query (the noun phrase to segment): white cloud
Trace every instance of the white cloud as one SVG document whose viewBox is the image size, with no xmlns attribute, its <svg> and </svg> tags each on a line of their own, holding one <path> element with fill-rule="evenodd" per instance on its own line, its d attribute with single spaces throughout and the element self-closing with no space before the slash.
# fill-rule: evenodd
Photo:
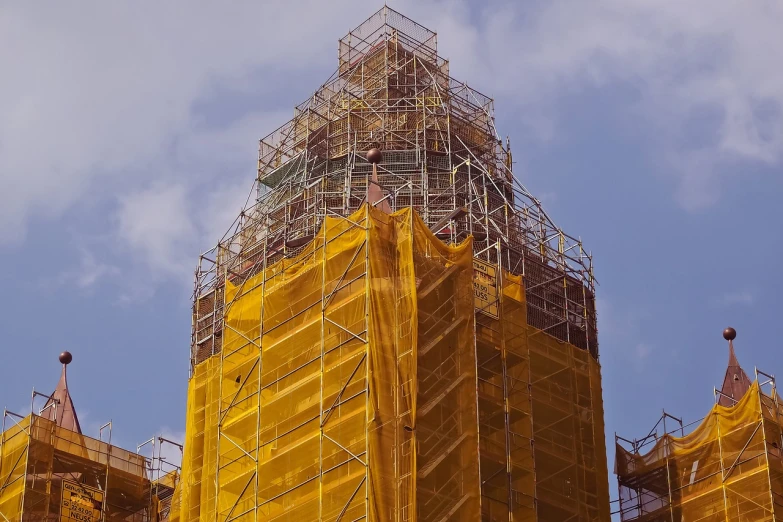
<svg viewBox="0 0 783 522">
<path fill-rule="evenodd" d="M 82 289 L 89 289 L 97 283 L 107 278 L 117 276 L 120 272 L 119 268 L 113 265 L 99 261 L 93 253 L 84 248 L 80 251 L 80 259 L 78 269 L 71 271 L 67 271 L 61 274 L 58 282 L 61 284 L 71 283 Z"/>
<path fill-rule="evenodd" d="M 82 198 L 103 195 L 94 193 L 96 179 L 105 182 L 102 186 L 117 190 L 147 182 L 160 174 L 155 167 L 167 160 L 171 145 L 182 134 L 198 127 L 201 121 L 194 113 L 194 103 L 210 94 L 220 82 L 242 87 L 247 75 L 269 66 L 278 74 L 253 88 L 276 87 L 285 82 L 285 70 L 305 69 L 332 55 L 319 43 L 319 24 L 336 25 L 343 15 L 338 8 L 314 17 L 300 14 L 317 11 L 318 2 L 310 1 L 278 8 L 253 2 L 237 2 L 229 6 L 198 3 L 158 5 L 146 11 L 129 2 L 93 3 L 90 9 L 76 10 L 64 4 L 42 8 L 29 3 L 5 5 L 0 16 L 0 61 L 5 65 L 0 86 L 0 166 L 0 241 L 23 239 L 27 221 L 34 215 L 49 218 L 59 216 Z M 255 139 L 272 129 L 256 128 L 244 141 L 251 170 Z"/>
<path fill-rule="evenodd" d="M 662 167 L 673 170 L 679 181 L 678 199 L 685 208 L 696 209 L 713 204 L 719 195 L 719 175 L 731 160 L 748 160 L 765 164 L 778 164 L 783 154 L 783 70 L 776 66 L 773 50 L 783 46 L 783 3 L 769 0 L 750 3 L 661 0 L 604 0 L 596 2 L 564 1 L 536 3 L 522 2 L 493 5 L 481 20 L 479 28 L 462 33 L 459 26 L 447 21 L 442 26 L 450 33 L 441 35 L 442 46 L 453 58 L 452 71 L 472 76 L 477 86 L 524 108 L 526 122 L 532 113 L 532 126 L 547 122 L 539 131 L 546 137 L 553 137 L 552 118 L 568 119 L 557 107 L 563 96 L 588 88 L 623 86 L 633 92 L 632 101 L 618 100 L 625 112 L 631 114 L 636 127 L 649 128 L 656 141 L 649 144 L 651 155 L 667 158 Z"/>
<path fill-rule="evenodd" d="M 137 301 L 150 297 L 155 283 L 166 278 L 175 280 L 189 287 L 192 283 L 192 275 L 198 254 L 215 244 L 224 234 L 247 202 L 250 195 L 254 176 L 254 129 L 270 127 L 270 120 L 284 121 L 279 113 L 251 114 L 220 130 L 207 130 L 183 134 L 163 169 L 161 179 L 120 198 L 116 217 L 117 229 L 115 249 L 122 250 L 133 258 L 132 286 L 121 297 L 122 302 Z"/>
<path fill-rule="evenodd" d="M 118 236 L 135 256 L 156 273 L 175 276 L 186 272 L 192 261 L 187 255 L 193 242 L 196 238 L 196 230 L 189 216 L 190 210 L 186 198 L 186 188 L 181 185 L 164 185 L 160 183 L 153 183 L 150 187 L 122 198 L 118 215 Z"/>
</svg>

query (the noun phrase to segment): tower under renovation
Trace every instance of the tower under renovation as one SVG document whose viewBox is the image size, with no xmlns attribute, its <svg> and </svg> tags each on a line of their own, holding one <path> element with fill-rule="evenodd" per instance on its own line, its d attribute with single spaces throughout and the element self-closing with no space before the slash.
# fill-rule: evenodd
<svg viewBox="0 0 783 522">
<path fill-rule="evenodd" d="M 161 443 L 172 443 L 161 437 L 151 439 L 132 452 L 111 444 L 111 421 L 101 426 L 98 439 L 84 435 L 68 389 L 66 369 L 73 356 L 65 350 L 60 356 L 62 373 L 55 391 L 50 395 L 32 391 L 31 414 L 23 415 L 4 410 L 0 435 L 0 521 L 7 522 L 163 522 L 169 518 L 179 475 L 177 466 L 166 462 L 160 451 Z M 150 458 L 140 454 L 141 447 L 149 444 L 155 447 L 159 450 L 153 450 Z M 46 400 L 40 409 L 35 408 L 36 398 Z"/>
<path fill-rule="evenodd" d="M 757 370 L 752 382 L 737 361 L 733 344 L 736 334 L 734 328 L 727 328 L 723 333 L 729 344 L 729 362 L 722 387 L 715 390 L 715 405 L 703 419 L 686 425 L 678 418 L 666 413 L 646 436 L 632 440 L 616 436 L 616 471 L 619 488 L 619 513 L 622 521 L 655 522 L 717 521 L 724 522 L 771 522 L 783 520 L 783 408 L 774 377 Z"/>
<path fill-rule="evenodd" d="M 293 119 L 260 141 L 257 178 L 245 208 L 217 246 L 202 256 L 196 274 L 188 409 L 179 512 L 180 520 L 391 521 L 608 521 L 608 486 L 591 258 L 578 240 L 562 232 L 512 174 L 511 152 L 494 127 L 493 100 L 449 76 L 449 63 L 437 55 L 436 34 L 385 6 L 339 41 L 338 69 L 308 100 L 295 108 Z"/>
</svg>

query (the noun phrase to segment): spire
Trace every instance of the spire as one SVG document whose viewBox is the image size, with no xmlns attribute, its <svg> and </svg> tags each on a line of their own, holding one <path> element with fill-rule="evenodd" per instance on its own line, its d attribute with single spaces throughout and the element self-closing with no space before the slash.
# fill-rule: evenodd
<svg viewBox="0 0 783 522">
<path fill-rule="evenodd" d="M 736 356 L 733 344 L 733 341 L 736 337 L 736 329 L 729 327 L 724 330 L 723 337 L 729 342 L 729 360 L 721 391 L 718 402 L 722 406 L 732 406 L 741 399 L 751 386 L 751 382 L 747 375 L 740 365 Z"/>
<path fill-rule="evenodd" d="M 376 206 L 386 213 L 391 213 L 391 208 L 388 199 L 384 199 L 384 192 L 378 181 L 377 168 L 377 164 L 382 161 L 383 155 L 379 149 L 373 148 L 367 153 L 367 159 L 372 165 L 372 176 L 368 183 L 367 202 L 371 205 Z"/>
<path fill-rule="evenodd" d="M 71 397 L 68 390 L 67 379 L 67 372 L 66 367 L 72 360 L 71 352 L 65 351 L 59 355 L 59 360 L 62 364 L 62 370 L 60 379 L 54 392 L 44 407 L 41 416 L 50 420 L 54 420 L 58 426 L 82 434 L 81 429 Z M 51 406 L 53 400 L 57 401 L 56 406 Z"/>
</svg>

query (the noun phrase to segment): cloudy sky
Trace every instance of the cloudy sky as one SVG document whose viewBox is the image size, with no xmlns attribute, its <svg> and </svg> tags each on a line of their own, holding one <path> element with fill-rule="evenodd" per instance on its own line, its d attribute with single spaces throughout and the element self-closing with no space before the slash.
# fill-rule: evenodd
<svg viewBox="0 0 783 522">
<path fill-rule="evenodd" d="M 291 2 L 157 3 L 144 10 L 134 3 L 96 2 L 77 11 L 64 3 L 5 2 L 0 9 L 0 281 L 4 297 L 0 303 L 0 406 L 29 411 L 29 389 L 51 390 L 59 374 L 56 355 L 65 348 L 75 353 L 69 374 L 74 398 L 87 433 L 113 418 L 115 440 L 129 448 L 159 432 L 176 435 L 183 431 L 190 328 L 189 298 L 197 256 L 216 241 L 238 212 L 253 180 L 258 139 L 279 126 L 336 68 L 337 40 L 379 7 L 357 0 Z M 721 329 L 736 326 L 738 355 L 747 370 L 783 371 L 776 331 L 780 314 L 782 238 L 783 74 L 778 57 L 783 44 L 783 4 L 775 0 L 748 2 L 649 0 L 443 2 L 404 0 L 389 5 L 438 32 L 439 53 L 451 60 L 451 74 L 494 98 L 499 131 L 511 137 L 516 173 L 568 233 L 581 236 L 594 255 L 599 283 L 599 322 L 608 441 L 615 432 L 631 437 L 644 435 L 663 409 L 689 420 L 701 417 L 713 402 L 712 387 L 721 383 L 728 355 Z"/>
</svg>

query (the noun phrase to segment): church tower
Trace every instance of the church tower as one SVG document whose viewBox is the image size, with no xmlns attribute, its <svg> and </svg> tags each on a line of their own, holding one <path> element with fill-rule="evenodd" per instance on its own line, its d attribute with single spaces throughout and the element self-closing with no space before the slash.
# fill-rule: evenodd
<svg viewBox="0 0 783 522">
<path fill-rule="evenodd" d="M 665 413 L 651 431 L 642 439 L 627 439 L 617 436 L 615 470 L 618 478 L 621 521 L 658 522 L 723 521 L 773 522 L 783 520 L 783 465 L 781 424 L 783 420 L 783 405 L 778 394 L 774 377 L 756 369 L 753 382 L 740 365 L 733 346 L 737 335 L 733 328 L 726 328 L 722 334 L 729 347 L 728 365 L 721 388 L 714 390 L 715 404 L 701 423 L 684 425 L 681 419 Z"/>
</svg>

